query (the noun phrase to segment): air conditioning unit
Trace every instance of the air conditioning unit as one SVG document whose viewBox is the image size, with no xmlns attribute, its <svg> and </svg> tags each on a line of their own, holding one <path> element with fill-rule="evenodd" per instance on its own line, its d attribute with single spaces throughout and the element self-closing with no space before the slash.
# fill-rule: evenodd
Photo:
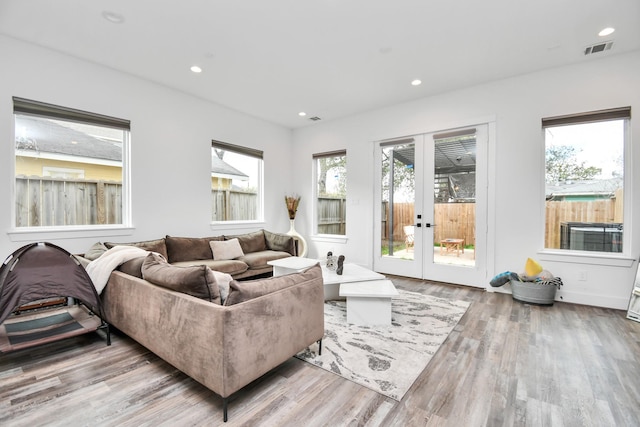
<svg viewBox="0 0 640 427">
<path fill-rule="evenodd" d="M 587 251 L 610 252 L 622 252 L 623 223 L 593 223 L 571 222 L 563 222 L 561 225 L 561 249 Z"/>
</svg>

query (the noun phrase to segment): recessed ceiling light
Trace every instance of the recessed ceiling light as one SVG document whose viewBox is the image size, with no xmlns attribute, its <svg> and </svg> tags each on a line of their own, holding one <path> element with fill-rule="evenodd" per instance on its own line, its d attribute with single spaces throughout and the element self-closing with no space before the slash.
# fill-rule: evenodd
<svg viewBox="0 0 640 427">
<path fill-rule="evenodd" d="M 202 72 L 202 68 L 196 65 L 192 65 L 194 66 L 191 66 L 190 70 L 195 73 L 200 73 Z"/>
<path fill-rule="evenodd" d="M 411 82 L 411 85 L 416 86 L 420 85 L 422 82 L 420 81 L 422 80 L 416 79 Z"/>
<path fill-rule="evenodd" d="M 306 112 L 299 112 L 298 115 L 302 117 L 306 116 Z"/>
<path fill-rule="evenodd" d="M 608 28 L 605 28 L 598 33 L 598 35 L 602 37 L 607 36 L 611 34 L 615 31 L 615 29 L 611 27 L 606 27 Z"/>
<path fill-rule="evenodd" d="M 109 11 L 103 11 L 102 13 L 102 17 L 106 20 L 110 22 L 115 24 L 119 24 L 124 23 L 125 19 L 123 15 L 115 12 Z"/>
</svg>

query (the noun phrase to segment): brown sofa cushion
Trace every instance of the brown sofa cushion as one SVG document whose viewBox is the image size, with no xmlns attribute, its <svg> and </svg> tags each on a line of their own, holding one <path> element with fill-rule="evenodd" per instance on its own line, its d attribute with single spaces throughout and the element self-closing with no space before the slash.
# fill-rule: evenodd
<svg viewBox="0 0 640 427">
<path fill-rule="evenodd" d="M 180 292 L 184 293 L 219 304 L 221 303 L 219 290 L 213 272 L 206 266 L 177 267 L 170 264 L 156 254 L 152 253 L 145 258 L 142 267 L 142 274 L 144 279 L 152 283 Z"/>
<path fill-rule="evenodd" d="M 118 267 L 117 269 L 122 272 L 139 278 L 143 278 L 142 271 L 142 266 L 147 256 L 143 256 L 141 257 L 135 258 L 125 262 Z"/>
<path fill-rule="evenodd" d="M 274 233 L 264 230 L 265 241 L 268 249 L 275 251 L 287 252 L 291 255 L 296 255 L 295 239 L 291 236 L 283 234 Z"/>
<path fill-rule="evenodd" d="M 168 257 L 167 259 L 169 263 L 196 260 L 204 260 L 213 258 L 209 242 L 212 241 L 223 241 L 225 237 L 221 236 L 200 238 L 184 237 L 175 237 L 167 235 L 165 239 Z"/>
<path fill-rule="evenodd" d="M 290 257 L 290 254 L 287 252 L 267 250 L 265 251 L 260 251 L 247 254 L 236 259 L 245 263 L 249 266 L 249 269 L 258 269 L 268 267 L 267 262 L 283 258 Z"/>
<path fill-rule="evenodd" d="M 248 270 L 248 265 L 242 261 L 236 260 L 217 260 L 207 259 L 209 260 L 185 261 L 177 262 L 172 264 L 176 266 L 181 266 L 181 267 L 197 265 L 203 265 L 207 266 L 213 270 L 229 274 L 234 275 L 240 274 Z"/>
<path fill-rule="evenodd" d="M 164 238 L 158 239 L 145 241 L 125 243 L 109 242 L 105 242 L 104 244 L 107 248 L 111 249 L 115 246 L 134 246 L 148 251 L 160 253 L 167 260 L 167 249 Z"/>
<path fill-rule="evenodd" d="M 225 240 L 229 240 L 237 238 L 244 253 L 245 254 L 253 252 L 262 251 L 267 249 L 264 233 L 262 230 L 254 232 L 238 235 L 223 236 Z"/>
<path fill-rule="evenodd" d="M 242 302 L 278 291 L 295 285 L 314 282 L 318 277 L 322 277 L 322 272 L 319 264 L 317 264 L 301 273 L 297 273 L 263 279 L 243 281 L 231 281 L 230 286 L 229 294 L 225 302 L 226 306 L 237 304 Z"/>
</svg>

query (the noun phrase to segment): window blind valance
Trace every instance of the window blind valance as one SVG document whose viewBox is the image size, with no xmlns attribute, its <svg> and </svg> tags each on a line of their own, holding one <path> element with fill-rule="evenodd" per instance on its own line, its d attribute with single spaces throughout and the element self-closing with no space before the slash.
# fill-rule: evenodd
<svg viewBox="0 0 640 427">
<path fill-rule="evenodd" d="M 122 119 L 75 109 L 17 97 L 13 97 L 14 113 L 36 116 L 40 117 L 70 121 L 125 130 L 130 132 L 130 121 Z"/>
</svg>

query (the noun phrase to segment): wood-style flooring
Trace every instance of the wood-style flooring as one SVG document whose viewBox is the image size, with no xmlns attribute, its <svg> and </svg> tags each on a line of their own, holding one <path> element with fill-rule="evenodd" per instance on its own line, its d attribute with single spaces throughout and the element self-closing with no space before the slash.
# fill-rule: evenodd
<svg viewBox="0 0 640 427">
<path fill-rule="evenodd" d="M 229 403 L 229 426 L 640 426 L 640 324 L 626 319 L 623 311 L 560 303 L 548 308 L 514 302 L 509 295 L 391 276 L 397 287 L 445 298 L 472 301 L 471 307 L 403 399 L 397 402 L 335 375 L 293 358 L 232 396 Z M 0 426 L 222 426 L 222 402 L 220 398 L 122 334 L 115 333 L 110 348 L 98 334 L 89 334 L 38 347 L 0 355 Z"/>
</svg>

